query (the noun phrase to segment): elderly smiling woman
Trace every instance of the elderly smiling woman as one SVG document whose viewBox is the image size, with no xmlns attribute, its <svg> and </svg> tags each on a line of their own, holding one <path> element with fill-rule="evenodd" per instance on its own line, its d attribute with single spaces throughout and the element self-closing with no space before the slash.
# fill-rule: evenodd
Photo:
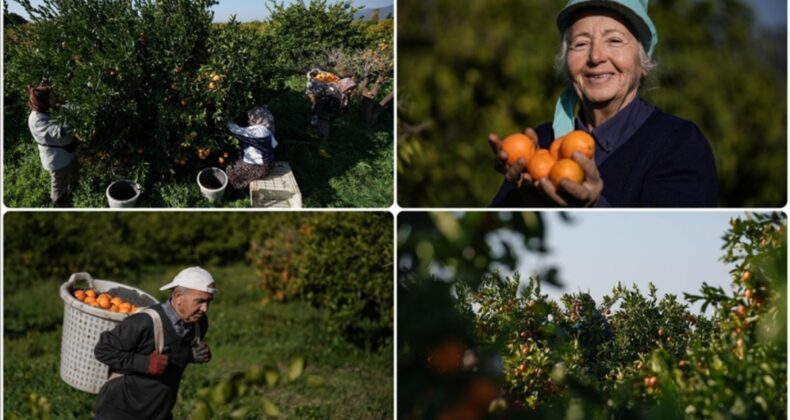
<svg viewBox="0 0 790 420">
<path fill-rule="evenodd" d="M 488 138 L 496 157 L 496 168 L 505 175 L 505 180 L 492 203 L 491 207 L 562 206 L 633 207 L 711 207 L 716 205 L 717 181 L 715 162 L 707 140 L 695 124 L 667 113 L 638 97 L 643 78 L 655 67 L 652 57 L 658 38 L 654 25 L 647 13 L 647 0 L 570 0 L 560 13 L 557 22 L 562 42 L 562 48 L 558 60 L 560 70 L 570 83 L 557 102 L 553 123 L 527 129 L 525 133 L 542 148 L 549 148 L 551 142 L 573 130 L 583 130 L 595 139 L 595 152 L 592 160 L 576 151 L 572 157 L 585 172 L 585 180 L 579 183 L 564 178 L 556 187 L 547 178 L 533 179 L 525 169 L 525 162 L 521 159 L 509 166 L 499 138 L 493 133 Z"/>
</svg>

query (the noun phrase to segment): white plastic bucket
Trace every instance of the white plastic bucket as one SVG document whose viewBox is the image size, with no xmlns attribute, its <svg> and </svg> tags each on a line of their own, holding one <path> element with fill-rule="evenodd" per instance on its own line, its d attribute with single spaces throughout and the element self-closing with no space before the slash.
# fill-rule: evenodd
<svg viewBox="0 0 790 420">
<path fill-rule="evenodd" d="M 211 202 L 221 200 L 223 196 L 228 183 L 228 176 L 222 169 L 213 167 L 203 169 L 199 172 L 196 179 L 202 195 Z"/>
<path fill-rule="evenodd" d="M 135 207 L 140 194 L 140 186 L 136 182 L 126 179 L 112 182 L 107 188 L 106 194 L 110 209 L 111 208 L 130 208 Z"/>
</svg>

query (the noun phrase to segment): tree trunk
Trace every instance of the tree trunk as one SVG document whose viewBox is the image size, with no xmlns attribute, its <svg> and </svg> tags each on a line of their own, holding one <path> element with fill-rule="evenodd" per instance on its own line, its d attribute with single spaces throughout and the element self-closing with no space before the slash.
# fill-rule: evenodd
<svg viewBox="0 0 790 420">
<path fill-rule="evenodd" d="M 373 97 L 365 96 L 363 97 L 362 112 L 365 123 L 370 126 L 376 124 L 381 113 L 386 109 L 387 109 L 394 96 L 392 92 L 378 102 Z"/>
</svg>

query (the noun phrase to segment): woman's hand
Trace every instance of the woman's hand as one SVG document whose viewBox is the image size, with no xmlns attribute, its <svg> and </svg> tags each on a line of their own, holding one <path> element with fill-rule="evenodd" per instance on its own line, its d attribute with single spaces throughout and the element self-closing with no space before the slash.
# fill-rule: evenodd
<svg viewBox="0 0 790 420">
<path fill-rule="evenodd" d="M 508 156 L 506 152 L 502 150 L 502 141 L 496 134 L 492 133 L 488 136 L 489 144 L 495 156 L 495 169 L 499 172 L 505 174 L 505 179 L 519 187 L 525 184 L 532 184 L 532 179 L 526 170 L 526 163 L 520 157 L 516 163 L 508 167 L 507 162 Z M 537 148 L 538 146 L 538 137 L 536 132 L 531 128 L 527 128 L 524 133 L 531 139 Z"/>
<path fill-rule="evenodd" d="M 566 179 L 562 179 L 556 188 L 548 178 L 543 178 L 535 183 L 536 188 L 540 189 L 552 200 L 560 206 L 573 206 L 590 207 L 595 206 L 599 198 L 603 188 L 603 182 L 594 161 L 588 158 L 578 151 L 573 154 L 572 158 L 580 165 L 585 174 L 585 178 L 583 182 L 579 183 Z"/>
</svg>

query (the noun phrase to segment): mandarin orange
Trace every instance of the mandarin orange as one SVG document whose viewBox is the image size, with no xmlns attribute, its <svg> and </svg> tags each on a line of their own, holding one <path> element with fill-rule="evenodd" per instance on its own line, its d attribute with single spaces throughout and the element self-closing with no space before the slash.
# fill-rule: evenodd
<svg viewBox="0 0 790 420">
<path fill-rule="evenodd" d="M 527 135 L 520 133 L 516 133 L 507 137 L 502 144 L 502 150 L 508 154 L 507 163 L 510 166 L 514 165 L 519 158 L 523 158 L 524 162 L 527 163 L 535 153 L 536 147 L 533 141 Z"/>
<path fill-rule="evenodd" d="M 527 163 L 527 169 L 533 180 L 538 180 L 549 176 L 552 168 L 555 165 L 556 161 L 547 149 L 538 149 Z"/>
<path fill-rule="evenodd" d="M 575 161 L 571 159 L 559 159 L 551 170 L 549 177 L 552 183 L 556 188 L 562 179 L 567 179 L 579 183 L 583 182 L 584 178 L 584 172 L 580 165 Z"/>
<path fill-rule="evenodd" d="M 595 148 L 595 141 L 589 134 L 583 131 L 577 130 L 566 135 L 563 140 L 559 152 L 560 158 L 571 158 L 574 151 L 579 151 L 589 159 L 593 159 Z"/>
</svg>

